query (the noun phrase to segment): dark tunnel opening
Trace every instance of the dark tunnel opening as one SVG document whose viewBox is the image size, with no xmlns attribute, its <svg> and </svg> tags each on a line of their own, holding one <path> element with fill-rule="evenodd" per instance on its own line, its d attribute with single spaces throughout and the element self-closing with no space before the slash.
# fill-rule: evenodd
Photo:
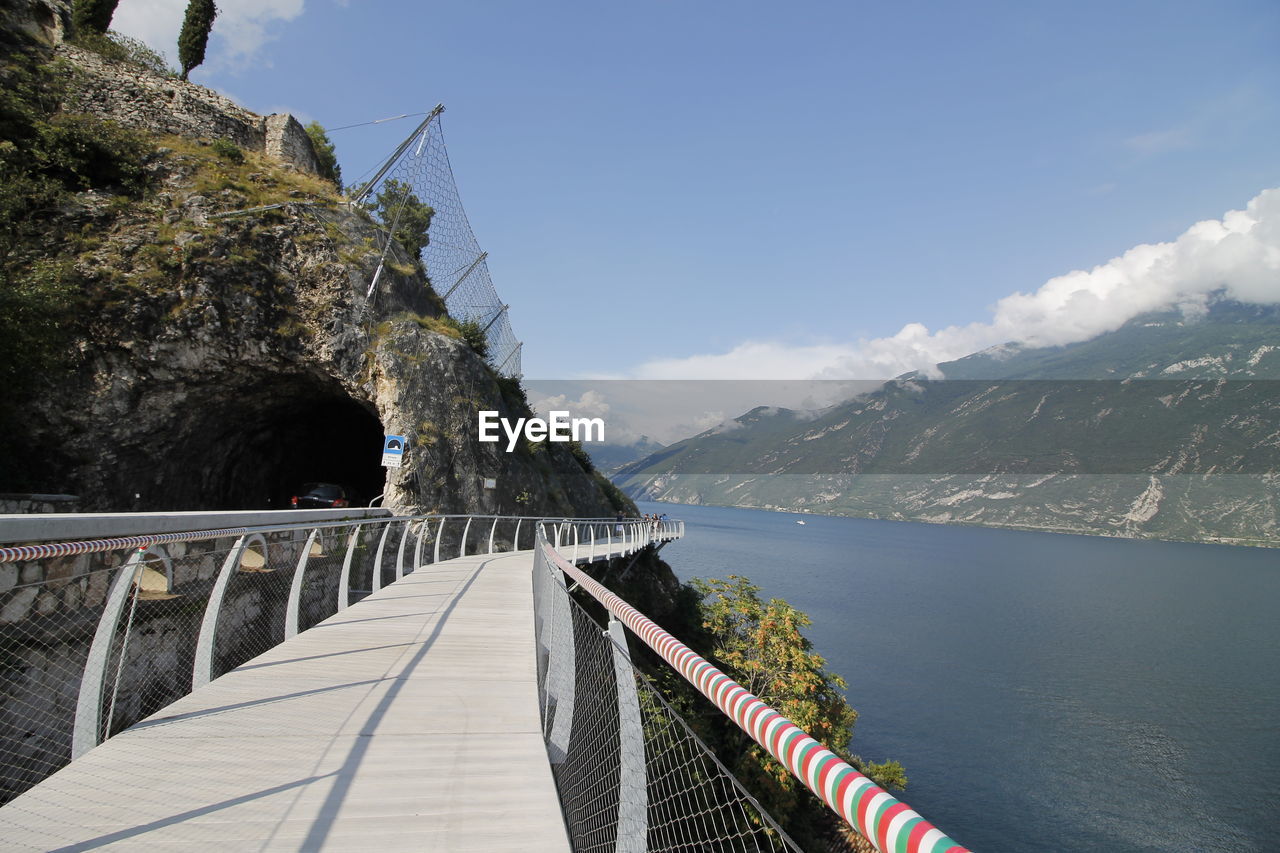
<svg viewBox="0 0 1280 853">
<path fill-rule="evenodd" d="M 347 491 L 352 506 L 365 506 L 384 491 L 385 470 L 381 465 L 383 427 L 374 413 L 335 385 L 310 376 L 291 376 L 221 392 L 174 430 L 181 446 L 180 467 L 164 464 L 156 483 L 142 499 L 142 508 L 208 510 L 261 509 L 290 509 L 290 499 L 305 484 L 314 482 L 339 484 Z"/>
<path fill-rule="evenodd" d="M 272 509 L 290 509 L 290 497 L 297 495 L 304 484 L 315 482 L 338 484 L 344 487 L 353 506 L 365 506 L 384 491 L 385 469 L 381 467 L 383 429 L 377 418 L 349 398 L 318 400 L 280 411 L 253 443 L 250 452 L 259 455 L 265 468 L 260 487 L 266 501 L 256 505 Z M 249 459 L 244 462 L 251 467 L 255 460 Z"/>
</svg>

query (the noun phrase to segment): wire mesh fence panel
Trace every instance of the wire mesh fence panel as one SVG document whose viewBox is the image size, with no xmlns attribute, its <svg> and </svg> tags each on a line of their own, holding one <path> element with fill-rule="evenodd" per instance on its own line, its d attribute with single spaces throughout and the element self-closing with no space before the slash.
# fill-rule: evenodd
<svg viewBox="0 0 1280 853">
<path fill-rule="evenodd" d="M 620 644 L 568 593 L 561 575 L 538 550 L 534 561 L 535 627 L 537 634 L 539 695 L 549 756 L 573 848 L 578 851 L 761 851 L 798 849 L 694 734 L 643 675 L 633 667 L 624 641 Z"/>
<path fill-rule="evenodd" d="M 308 537 L 305 529 L 266 534 L 245 546 L 238 555 L 230 551 L 234 564 L 226 568 L 228 576 L 215 627 L 211 626 L 215 642 L 211 677 L 218 677 L 276 646 L 285 639 L 292 585 Z"/>
<path fill-rule="evenodd" d="M 163 709 L 200 686 L 250 662 L 299 631 L 305 631 L 368 594 L 376 565 L 383 584 L 433 561 L 439 544 L 441 561 L 458 557 L 468 517 L 370 520 L 172 535 L 161 543 L 155 538 L 65 544 L 102 547 L 87 554 L 52 545 L 45 556 L 0 563 L 0 804 L 9 802 L 93 747 L 151 716 L 150 727 L 164 725 Z M 559 683 L 570 685 L 548 711 L 563 721 L 556 734 L 569 744 L 569 730 L 585 732 L 588 721 L 606 718 L 606 705 L 618 702 L 619 687 L 606 679 L 598 688 L 591 679 L 609 672 L 608 646 L 599 646 L 598 630 L 564 599 L 559 621 L 583 636 L 566 646 L 584 648 L 583 672 L 577 672 L 571 660 L 557 659 Z M 468 553 L 487 553 L 491 540 L 497 552 L 518 543 L 532 547 L 538 520 L 473 517 L 467 535 Z M 613 777 L 584 783 L 594 791 L 591 816 L 581 819 L 599 838 L 616 831 L 618 806 L 610 804 L 624 771 L 615 768 Z M 601 751 L 620 752 L 625 741 L 616 724 L 600 731 Z M 576 745 L 564 763 L 586 774 L 585 754 Z M 286 702 L 270 729 L 289 732 Z M 544 673 L 548 663 L 545 648 L 538 665 Z M 573 712 L 573 694 L 581 697 L 581 710 Z"/>
<path fill-rule="evenodd" d="M 81 681 L 94 632 L 103 614 L 112 575 L 124 563 L 120 554 L 87 554 L 48 560 L 11 563 L 0 567 L 6 589 L 0 596 L 0 803 L 8 801 L 70 761 L 72 728 Z"/>
<path fill-rule="evenodd" d="M 455 558 L 459 556 L 461 543 L 467 520 L 460 518 L 447 518 L 437 530 L 438 552 L 441 561 Z"/>
<path fill-rule="evenodd" d="M 8 802 L 100 742 L 147 718 L 198 687 L 261 655 L 295 633 L 309 629 L 338 611 L 344 563 L 351 556 L 348 597 L 354 601 L 367 595 L 379 539 L 388 522 L 265 531 L 241 537 L 230 536 L 0 564 L 0 804 Z M 393 580 L 403 522 L 392 523 L 384 559 Z"/>
<path fill-rule="evenodd" d="M 429 520 L 417 520 L 412 523 L 411 528 L 412 535 L 410 548 L 407 552 L 407 561 L 406 572 L 410 572 L 417 567 L 430 564 L 433 560 L 434 540 L 435 542 L 434 530 L 438 523 L 434 523 Z"/>
<path fill-rule="evenodd" d="M 376 543 L 371 572 L 371 590 L 380 589 L 395 581 L 396 560 L 405 525 L 400 523 L 380 525 L 375 535 Z"/>
<path fill-rule="evenodd" d="M 450 315 L 459 321 L 475 323 L 484 333 L 486 356 L 491 364 L 502 376 L 521 376 L 521 345 L 512 330 L 505 305 L 501 302 L 491 279 L 486 259 L 470 226 L 458 192 L 444 140 L 438 113 L 424 125 L 366 199 L 382 218 L 384 226 L 399 239 L 406 250 L 420 258 L 432 288 L 444 299 Z"/>
<path fill-rule="evenodd" d="M 19 576 L 23 581 L 5 593 L 0 620 L 0 749 L 3 801 L 7 801 L 68 763 L 76 755 L 191 691 L 201 623 L 219 566 L 230 552 L 228 539 L 130 550 L 0 565 L 0 575 Z"/>
<path fill-rule="evenodd" d="M 374 566 L 378 547 L 383 530 L 383 525 L 366 524 L 361 526 L 352 534 L 355 538 L 354 546 L 349 545 L 349 552 L 343 561 L 349 561 L 349 565 L 344 562 L 344 570 L 347 576 L 347 594 L 344 601 L 340 593 L 340 608 L 344 608 L 368 596 L 373 590 Z"/>
<path fill-rule="evenodd" d="M 319 528 L 307 551 L 307 557 L 301 578 L 296 579 L 298 586 L 297 631 L 305 631 L 337 612 L 337 601 L 341 569 L 351 533 L 350 527 Z"/>
</svg>

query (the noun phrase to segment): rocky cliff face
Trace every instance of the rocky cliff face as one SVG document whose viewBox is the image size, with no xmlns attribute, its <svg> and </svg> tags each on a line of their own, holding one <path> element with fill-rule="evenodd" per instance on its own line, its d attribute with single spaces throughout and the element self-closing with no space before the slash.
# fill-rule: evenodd
<svg viewBox="0 0 1280 853">
<path fill-rule="evenodd" d="M 564 445 L 522 446 L 512 453 L 476 440 L 476 411 L 487 408 L 518 417 L 525 406 L 519 385 L 500 378 L 462 339 L 415 263 L 393 243 L 377 287 L 366 295 L 386 237 L 365 213 L 347 207 L 328 184 L 308 174 L 295 150 L 289 163 L 267 151 L 269 121 L 201 95 L 193 122 L 155 123 L 152 109 L 129 112 L 124 123 L 147 131 L 146 191 L 131 198 L 100 187 L 73 193 L 44 221 L 38 244 L 26 243 L 10 259 L 13 270 L 50 269 L 78 284 L 77 308 L 64 330 L 71 348 L 65 369 L 36 377 L 27 399 L 17 402 L 19 428 L 11 439 L 0 490 L 76 493 L 86 511 L 282 507 L 304 481 L 342 482 L 364 502 L 385 491 L 385 504 L 401 511 L 424 510 L 600 516 L 614 511 L 589 467 Z M 183 85 L 63 48 L 57 54 L 75 68 L 63 110 L 81 110 L 108 121 L 122 117 L 119 98 L 103 97 L 102 80 L 119 77 L 140 88 Z M 40 33 L 53 32 L 58 4 L 10 0 L 5 11 L 12 22 L 18 8 Z M 409 436 L 406 466 L 385 473 L 380 464 L 383 432 Z M 216 146 L 192 127 L 263 127 L 263 140 L 224 133 Z M 173 98 L 190 106 L 194 99 L 184 90 Z"/>
<path fill-rule="evenodd" d="M 0 4 L 0 43 L 6 50 L 23 49 L 34 44 L 48 49 L 62 43 L 71 26 L 70 4 L 61 0 L 3 0 Z"/>
</svg>

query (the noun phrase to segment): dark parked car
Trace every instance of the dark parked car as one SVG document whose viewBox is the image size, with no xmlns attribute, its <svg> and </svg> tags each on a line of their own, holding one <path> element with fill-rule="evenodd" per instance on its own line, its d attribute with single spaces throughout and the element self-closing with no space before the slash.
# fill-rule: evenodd
<svg viewBox="0 0 1280 853">
<path fill-rule="evenodd" d="M 291 499 L 292 508 L 304 509 L 309 508 L 341 508 L 350 506 L 350 499 L 345 489 L 340 485 L 324 483 L 307 483 Z"/>
</svg>

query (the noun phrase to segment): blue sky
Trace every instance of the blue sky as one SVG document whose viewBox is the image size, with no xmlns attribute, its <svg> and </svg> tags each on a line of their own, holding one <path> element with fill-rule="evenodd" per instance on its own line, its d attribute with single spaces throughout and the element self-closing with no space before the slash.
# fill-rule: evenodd
<svg viewBox="0 0 1280 853">
<path fill-rule="evenodd" d="M 1014 293 L 1035 294 L 1056 277 L 1106 264 L 1139 244 L 1175 241 L 1195 223 L 1246 208 L 1263 190 L 1279 186 L 1280 6 L 1270 2 L 982 3 L 473 2 L 448 4 L 347 0 L 223 0 L 207 65 L 191 76 L 260 112 L 284 111 L 334 127 L 445 105 L 444 128 L 459 189 L 523 349 L 527 377 L 684 376 L 894 372 L 912 359 L 952 357 L 1011 336 L 1056 343 L 1046 329 L 1100 330 L 1057 315 L 1062 298 L 999 302 Z M 1185 283 L 1149 285 L 1144 268 L 1172 263 L 1158 252 L 1138 255 L 1069 286 L 1110 290 L 1076 314 L 1121 316 L 1156 301 L 1188 299 Z M 120 0 L 115 27 L 165 49 L 171 58 L 184 0 Z M 409 120 L 333 133 L 346 177 L 357 178 L 413 128 Z M 1265 242 L 1219 268 L 1252 264 L 1257 300 L 1280 301 Z M 1222 237 L 1201 232 L 1177 257 L 1198 258 Z M 1268 197 L 1247 214 L 1262 223 L 1280 202 Z"/>
</svg>

